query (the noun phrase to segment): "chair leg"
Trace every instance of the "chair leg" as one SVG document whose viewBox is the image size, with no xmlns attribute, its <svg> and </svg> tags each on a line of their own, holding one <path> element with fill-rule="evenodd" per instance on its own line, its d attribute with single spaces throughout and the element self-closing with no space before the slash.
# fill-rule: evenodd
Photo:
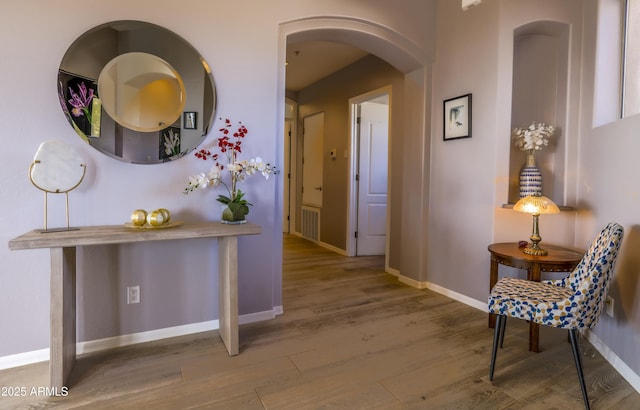
<svg viewBox="0 0 640 410">
<path fill-rule="evenodd" d="M 507 321 L 507 319 L 505 315 L 504 318 L 501 328 L 500 341 L 499 347 L 502 348 L 503 348 L 504 337 L 506 329 Z"/>
<path fill-rule="evenodd" d="M 491 382 L 493 379 L 496 358 L 497 354 L 498 346 L 501 345 L 501 340 L 503 337 L 503 332 L 506 319 L 506 316 L 502 315 L 497 315 L 495 328 L 494 333 L 494 338 L 492 350 L 492 354 L 490 366 L 489 379 Z"/>
<path fill-rule="evenodd" d="M 582 392 L 583 398 L 585 405 L 585 409 L 589 410 L 590 408 L 588 396 L 583 373 L 581 357 L 580 350 L 578 342 L 579 335 L 577 329 L 570 329 L 569 333 L 573 354 L 578 375 L 580 385 Z"/>
</svg>

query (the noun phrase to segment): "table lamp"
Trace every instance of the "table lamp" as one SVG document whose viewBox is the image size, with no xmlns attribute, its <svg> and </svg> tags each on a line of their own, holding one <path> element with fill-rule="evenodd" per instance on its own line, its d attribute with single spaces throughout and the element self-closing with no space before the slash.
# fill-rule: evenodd
<svg viewBox="0 0 640 410">
<path fill-rule="evenodd" d="M 550 199 L 544 196 L 537 195 L 535 196 L 527 196 L 521 199 L 514 205 L 513 209 L 518 212 L 527 213 L 533 215 L 533 229 L 530 239 L 532 243 L 523 249 L 524 253 L 539 256 L 547 255 L 547 251 L 539 247 L 538 243 L 542 240 L 539 231 L 538 221 L 541 214 L 555 214 L 560 212 L 558 206 Z"/>
</svg>

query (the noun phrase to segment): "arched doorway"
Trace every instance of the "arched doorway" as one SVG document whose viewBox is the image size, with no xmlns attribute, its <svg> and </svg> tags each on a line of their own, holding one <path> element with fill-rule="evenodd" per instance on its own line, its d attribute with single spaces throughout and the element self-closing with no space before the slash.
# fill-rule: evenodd
<svg viewBox="0 0 640 410">
<path fill-rule="evenodd" d="M 400 143 L 401 159 L 389 164 L 398 174 L 390 189 L 391 227 L 388 234 L 395 246 L 390 249 L 387 258 L 387 270 L 391 273 L 414 272 L 409 276 L 418 278 L 425 269 L 426 256 L 423 251 L 426 240 L 426 224 L 428 208 L 429 160 L 430 101 L 429 88 L 431 73 L 429 68 L 433 58 L 414 43 L 400 34 L 376 23 L 360 19 L 340 17 L 313 17 L 281 23 L 279 31 L 278 62 L 279 66 L 278 91 L 279 119 L 284 118 L 285 86 L 285 58 L 287 45 L 295 42 L 316 41 L 330 41 L 348 44 L 366 51 L 384 60 L 404 74 L 405 84 L 402 97 L 405 108 L 401 117 L 394 120 L 404 122 L 403 136 Z M 278 121 L 279 127 L 284 127 L 284 121 Z M 285 131 L 281 128 L 280 135 Z"/>
</svg>

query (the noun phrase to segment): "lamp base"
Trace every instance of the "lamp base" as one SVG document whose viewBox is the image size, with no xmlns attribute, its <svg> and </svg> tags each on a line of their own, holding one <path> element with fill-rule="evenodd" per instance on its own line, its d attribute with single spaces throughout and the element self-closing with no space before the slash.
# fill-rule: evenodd
<svg viewBox="0 0 640 410">
<path fill-rule="evenodd" d="M 528 246 L 523 249 L 523 252 L 526 254 L 538 256 L 544 256 L 548 254 L 548 252 L 544 249 L 540 248 L 536 243 L 533 244 Z"/>
</svg>

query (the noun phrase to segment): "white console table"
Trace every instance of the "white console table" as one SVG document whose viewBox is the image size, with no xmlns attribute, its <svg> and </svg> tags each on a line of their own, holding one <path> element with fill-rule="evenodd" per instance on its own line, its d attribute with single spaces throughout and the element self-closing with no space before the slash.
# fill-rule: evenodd
<svg viewBox="0 0 640 410">
<path fill-rule="evenodd" d="M 137 229 L 122 225 L 110 226 L 94 226 L 82 227 L 76 230 L 51 232 L 32 231 L 11 240 L 8 247 L 12 250 L 50 248 L 51 257 L 50 341 L 50 386 L 60 389 L 64 386 L 75 362 L 76 352 L 76 247 L 85 246 L 199 238 L 218 238 L 219 280 L 219 333 L 230 355 L 237 355 L 239 351 L 237 281 L 237 240 L 239 235 L 252 235 L 261 233 L 261 227 L 254 224 L 228 225 L 217 222 L 184 223 L 185 224 L 163 229 Z"/>
</svg>

